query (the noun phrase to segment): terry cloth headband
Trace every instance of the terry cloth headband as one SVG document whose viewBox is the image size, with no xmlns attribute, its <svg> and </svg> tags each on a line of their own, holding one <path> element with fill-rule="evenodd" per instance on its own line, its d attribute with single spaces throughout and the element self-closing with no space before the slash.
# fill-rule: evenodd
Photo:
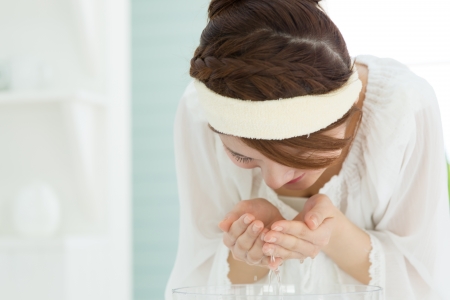
<svg viewBox="0 0 450 300">
<path fill-rule="evenodd" d="M 346 83 L 339 89 L 326 94 L 316 95 L 307 95 L 275 100 L 255 101 L 230 98 L 218 94 L 211 90 L 201 81 L 195 80 L 194 84 L 198 94 L 200 102 L 204 110 L 209 124 L 216 130 L 225 134 L 252 139 L 275 140 L 285 139 L 309 134 L 325 128 L 341 118 L 352 106 L 358 98 L 362 85 L 356 69 Z"/>
</svg>

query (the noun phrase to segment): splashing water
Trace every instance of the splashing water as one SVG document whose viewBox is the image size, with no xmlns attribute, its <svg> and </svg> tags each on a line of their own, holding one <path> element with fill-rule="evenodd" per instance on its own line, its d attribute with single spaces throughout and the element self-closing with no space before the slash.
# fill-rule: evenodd
<svg viewBox="0 0 450 300">
<path fill-rule="evenodd" d="M 281 278 L 279 269 L 278 266 L 275 270 L 271 269 L 269 273 L 269 285 L 273 287 L 274 287 L 275 293 L 277 295 L 282 296 L 278 298 L 280 299 L 278 300 L 283 300 L 281 286 Z M 275 258 L 273 254 L 271 257 L 271 262 L 275 262 Z M 274 275 L 275 277 L 275 282 L 274 279 Z"/>
</svg>

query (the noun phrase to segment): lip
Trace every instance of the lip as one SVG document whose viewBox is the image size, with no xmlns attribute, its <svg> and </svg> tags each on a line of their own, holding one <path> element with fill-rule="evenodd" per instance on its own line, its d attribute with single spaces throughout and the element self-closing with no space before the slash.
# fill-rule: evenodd
<svg viewBox="0 0 450 300">
<path fill-rule="evenodd" d="M 295 183 L 297 182 L 303 178 L 306 173 L 303 174 L 297 178 L 292 180 L 286 183 L 289 184 Z"/>
</svg>

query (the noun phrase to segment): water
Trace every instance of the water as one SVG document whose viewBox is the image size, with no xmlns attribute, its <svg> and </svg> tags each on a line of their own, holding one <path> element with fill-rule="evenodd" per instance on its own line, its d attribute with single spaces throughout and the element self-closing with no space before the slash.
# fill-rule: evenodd
<svg viewBox="0 0 450 300">
<path fill-rule="evenodd" d="M 273 287 L 274 287 L 275 295 L 280 295 L 279 300 L 283 300 L 281 286 L 281 279 L 279 267 L 278 267 L 274 270 L 271 269 L 269 273 L 269 285 Z M 275 258 L 273 254 L 271 257 L 271 262 L 275 262 Z M 275 276 L 275 280 L 274 282 L 274 278 Z"/>
<path fill-rule="evenodd" d="M 302 285 L 298 284 L 290 284 L 282 286 L 283 295 L 274 295 L 273 287 L 266 284 L 253 284 L 218 286 L 201 286 L 182 288 L 173 290 L 173 300 L 241 300 L 245 299 L 274 300 L 279 300 L 283 297 L 283 300 L 345 300 L 379 300 L 384 299 L 382 289 L 378 287 L 359 285 L 345 285 L 337 284 L 325 285 L 321 284 L 315 287 L 307 293 L 304 293 Z"/>
</svg>

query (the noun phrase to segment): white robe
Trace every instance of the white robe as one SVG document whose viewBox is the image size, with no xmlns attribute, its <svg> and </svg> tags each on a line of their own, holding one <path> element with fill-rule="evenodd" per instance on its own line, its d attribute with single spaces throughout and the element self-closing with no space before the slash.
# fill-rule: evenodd
<svg viewBox="0 0 450 300">
<path fill-rule="evenodd" d="M 450 299 L 450 220 L 446 164 L 440 115 L 435 93 L 430 85 L 396 60 L 368 55 L 360 55 L 355 58 L 357 62 L 367 65 L 369 71 L 361 124 L 351 148 L 339 174 L 332 177 L 319 192 L 328 196 L 352 222 L 370 234 L 372 246 L 370 253 L 370 284 L 383 287 L 386 299 Z M 191 81 L 180 101 L 175 122 L 175 151 L 180 209 L 180 224 L 178 254 L 166 289 L 165 300 L 171 299 L 171 288 L 211 284 L 216 286 L 229 284 L 227 259 L 229 251 L 222 242 L 222 234 L 217 225 L 238 201 L 260 197 L 266 198 L 277 207 L 286 219 L 292 219 L 298 212 L 280 200 L 275 192 L 265 184 L 259 169 L 242 169 L 233 164 L 225 153 L 219 136 L 207 127 L 207 121 L 198 100 L 195 88 Z M 282 267 L 282 283 L 300 283 L 305 289 L 325 283 L 358 283 L 322 252 L 314 259 L 308 259 L 302 264 L 297 260 L 286 260 Z M 263 278 L 258 282 L 264 282 L 268 278 Z"/>
</svg>

